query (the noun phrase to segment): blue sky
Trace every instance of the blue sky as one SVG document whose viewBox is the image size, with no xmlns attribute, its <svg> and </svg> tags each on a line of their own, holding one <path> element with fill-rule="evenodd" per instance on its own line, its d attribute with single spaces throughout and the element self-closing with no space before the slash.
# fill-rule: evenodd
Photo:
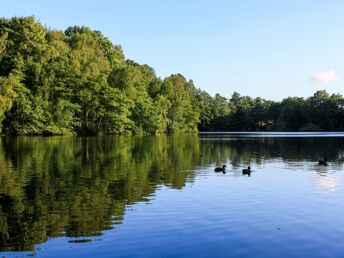
<svg viewBox="0 0 344 258">
<path fill-rule="evenodd" d="M 101 0 L 94 1 L 86 0 L 44 0 L 21 0 L 9 1 L 1 0 L 0 16 L 4 17 L 34 15 L 42 23 L 51 28 L 63 30 L 72 25 L 84 25 L 101 31 L 115 43 L 122 45 L 126 57 L 135 61 L 148 64 L 154 68 L 158 76 L 164 77 L 174 73 L 181 73 L 189 79 L 193 80 L 196 86 L 212 94 L 219 93 L 228 98 L 235 90 L 241 94 L 279 100 L 288 96 L 309 96 L 319 89 L 325 89 L 331 93 L 344 93 L 343 81 L 344 75 L 344 0 L 247 0 L 243 1 L 235 0 Z"/>
</svg>

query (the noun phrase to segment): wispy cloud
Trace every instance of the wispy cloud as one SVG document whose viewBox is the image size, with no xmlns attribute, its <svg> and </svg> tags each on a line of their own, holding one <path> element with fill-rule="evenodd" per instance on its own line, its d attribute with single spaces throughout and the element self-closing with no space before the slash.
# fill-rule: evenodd
<svg viewBox="0 0 344 258">
<path fill-rule="evenodd" d="M 339 78 L 335 71 L 331 70 L 327 70 L 329 71 L 325 71 L 314 74 L 311 78 L 311 81 L 315 83 L 328 83 L 336 81 L 340 80 L 339 79 Z"/>
</svg>

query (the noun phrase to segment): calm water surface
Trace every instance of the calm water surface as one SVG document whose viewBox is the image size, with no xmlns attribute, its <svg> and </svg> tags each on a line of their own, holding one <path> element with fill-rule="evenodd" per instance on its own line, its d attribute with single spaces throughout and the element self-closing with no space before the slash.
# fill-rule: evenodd
<svg viewBox="0 0 344 258">
<path fill-rule="evenodd" d="M 344 257 L 344 138 L 342 134 L 297 135 L 283 134 L 256 134 L 202 135 L 127 137 L 32 137 L 0 138 L 0 257 L 6 257 L 34 255 L 41 257 L 286 257 Z M 214 167 L 225 163 L 228 169 L 226 174 L 214 172 Z M 326 157 L 330 161 L 327 167 L 317 166 L 317 159 Z M 242 175 L 241 170 L 249 165 L 254 169 L 250 177 Z"/>
</svg>

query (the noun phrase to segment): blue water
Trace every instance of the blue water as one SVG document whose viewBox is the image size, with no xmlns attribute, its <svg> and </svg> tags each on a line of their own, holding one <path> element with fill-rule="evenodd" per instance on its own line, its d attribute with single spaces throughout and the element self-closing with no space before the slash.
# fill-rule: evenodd
<svg viewBox="0 0 344 258">
<path fill-rule="evenodd" d="M 119 215 L 115 208 L 109 204 L 109 219 L 105 219 L 96 227 L 103 228 L 110 222 L 112 226 L 97 233 L 85 233 L 73 238 L 74 231 L 68 235 L 69 223 L 80 223 L 81 216 L 72 217 L 70 213 L 63 232 L 59 231 L 60 236 L 54 236 L 53 232 L 47 233 L 48 239 L 41 243 L 36 243 L 33 250 L 23 250 L 19 252 L 4 252 L 0 254 L 7 257 L 31 255 L 42 257 L 344 257 L 344 205 L 343 168 L 344 140 L 340 135 L 325 138 L 309 137 L 305 138 L 275 137 L 255 137 L 243 135 L 232 137 L 202 136 L 168 137 L 162 140 L 150 137 L 137 138 L 118 142 L 112 138 L 105 140 L 117 142 L 113 147 L 103 147 L 104 142 L 91 145 L 88 159 L 92 159 L 90 174 L 82 176 L 97 180 L 103 177 L 97 174 L 92 175 L 92 169 L 102 174 L 110 168 L 110 174 L 117 175 L 126 174 L 125 168 L 131 171 L 135 169 L 132 176 L 115 176 L 105 182 L 110 185 L 114 182 L 121 182 L 121 186 L 114 194 L 111 187 L 106 188 L 111 197 L 109 200 L 125 200 L 124 213 Z M 11 173 L 18 173 L 22 169 L 34 168 L 41 171 L 34 163 L 44 164 L 34 147 L 39 143 L 19 140 L 15 142 L 2 143 L 2 160 L 13 161 L 13 155 L 20 155 L 5 150 L 14 144 L 19 145 L 26 150 L 20 157 L 29 162 L 31 156 L 30 167 L 22 159 L 11 167 Z M 46 142 L 40 147 L 50 149 L 54 143 L 54 155 L 46 159 L 50 166 L 46 167 L 51 173 L 64 169 L 71 173 L 77 173 L 79 162 L 71 164 L 64 159 L 59 160 L 61 166 L 53 166 L 55 155 L 59 155 L 67 149 L 62 136 L 55 142 Z M 92 184 L 81 187 L 86 194 L 107 195 L 91 188 Z M 227 164 L 227 173 L 214 173 L 214 166 Z M 80 151 L 87 147 L 79 140 L 73 139 L 67 146 L 80 146 Z M 142 190 L 137 197 L 130 197 L 131 191 L 136 191 L 142 184 L 144 189 L 152 187 L 150 191 Z M 329 166 L 317 166 L 317 160 L 326 156 L 329 160 Z M 250 177 L 241 174 L 241 169 L 249 165 L 253 170 Z M 21 202 L 25 206 L 34 201 L 22 194 L 15 198 L 26 198 L 29 202 Z M 119 154 L 119 149 L 128 148 L 128 141 L 131 146 L 124 156 Z M 157 180 L 153 177 L 161 170 L 168 171 Z M 86 203 L 85 212 L 92 211 L 91 204 Z M 108 161 L 118 164 L 124 162 L 120 169 Z M 125 198 L 117 198 L 116 194 L 125 194 Z M 13 184 L 20 179 L 13 175 Z M 19 243 L 12 242 L 12 248 L 16 247 Z M 73 210 L 75 203 L 66 210 Z M 46 209 L 54 210 L 48 205 Z M 112 159 L 105 159 L 108 155 Z M 94 223 L 91 219 L 88 223 Z M 135 183 L 131 186 L 130 181 Z"/>
</svg>

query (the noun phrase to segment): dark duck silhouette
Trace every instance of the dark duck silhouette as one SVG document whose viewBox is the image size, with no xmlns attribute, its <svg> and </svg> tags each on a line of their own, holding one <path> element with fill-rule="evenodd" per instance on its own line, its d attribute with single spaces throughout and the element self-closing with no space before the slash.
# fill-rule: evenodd
<svg viewBox="0 0 344 258">
<path fill-rule="evenodd" d="M 243 169 L 242 172 L 243 175 L 249 175 L 250 177 L 251 169 L 249 165 L 247 169 Z"/>
<path fill-rule="evenodd" d="M 328 165 L 327 162 L 327 158 L 324 158 L 324 160 L 320 160 L 318 161 L 318 165 L 328 166 L 326 165 Z"/>
<path fill-rule="evenodd" d="M 215 172 L 225 172 L 226 165 L 221 166 L 223 167 L 217 167 L 215 168 Z"/>
</svg>

